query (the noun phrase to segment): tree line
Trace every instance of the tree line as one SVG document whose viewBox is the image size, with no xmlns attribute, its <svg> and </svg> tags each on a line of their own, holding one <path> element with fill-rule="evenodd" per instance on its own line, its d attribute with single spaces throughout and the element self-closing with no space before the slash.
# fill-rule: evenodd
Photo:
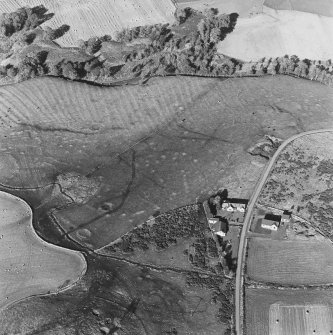
<svg viewBox="0 0 333 335">
<path fill-rule="evenodd" d="M 21 8 L 12 13 L 5 13 L 0 16 L 0 49 L 4 60 L 15 52 L 31 46 L 28 52 L 23 54 L 15 65 L 9 63 L 0 67 L 0 78 L 7 78 L 19 81 L 44 75 L 60 76 L 73 80 L 82 79 L 94 81 L 98 80 L 109 79 L 116 74 L 120 78 L 140 77 L 144 79 L 153 76 L 159 76 L 183 74 L 188 75 L 219 76 L 258 76 L 284 74 L 315 80 L 327 85 L 333 85 L 333 74 L 331 61 L 318 61 L 306 59 L 301 60 L 296 55 L 271 58 L 263 58 L 255 62 L 243 62 L 217 53 L 217 44 L 233 31 L 237 21 L 238 14 L 219 14 L 215 8 L 200 12 L 190 8 L 178 9 L 175 14 L 176 23 L 172 25 L 168 24 L 155 24 L 123 29 L 117 33 L 115 39 L 108 35 L 93 37 L 87 40 L 79 42 L 79 47 L 71 51 L 75 56 L 76 51 L 81 60 L 69 59 L 61 53 L 66 54 L 66 48 L 62 48 L 54 41 L 65 34 L 70 28 L 67 24 L 53 30 L 49 27 L 41 28 L 40 24 L 51 18 L 54 14 L 47 14 L 47 10 L 43 5 L 31 8 Z M 100 58 L 98 54 L 104 43 L 112 42 L 127 46 L 126 50 L 115 65 Z M 38 44 L 39 41 L 52 43 L 59 48 L 59 59 L 48 60 L 49 49 Z"/>
</svg>

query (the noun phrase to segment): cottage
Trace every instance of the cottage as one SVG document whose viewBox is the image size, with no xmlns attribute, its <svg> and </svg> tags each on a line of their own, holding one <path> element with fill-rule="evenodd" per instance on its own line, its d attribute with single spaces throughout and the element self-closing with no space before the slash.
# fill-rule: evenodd
<svg viewBox="0 0 333 335">
<path fill-rule="evenodd" d="M 222 204 L 222 210 L 227 210 L 225 211 L 233 212 L 237 211 L 243 213 L 245 212 L 248 202 L 248 200 L 244 199 L 242 199 L 231 198 L 224 200 L 224 202 Z"/>
</svg>

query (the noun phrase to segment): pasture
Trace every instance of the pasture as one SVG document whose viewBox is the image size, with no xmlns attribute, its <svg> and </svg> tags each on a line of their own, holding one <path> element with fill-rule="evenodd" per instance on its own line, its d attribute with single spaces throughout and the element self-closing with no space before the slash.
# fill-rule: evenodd
<svg viewBox="0 0 333 335">
<path fill-rule="evenodd" d="M 275 77 L 234 79 L 225 81 L 207 78 L 154 78 L 145 85 L 104 88 L 52 78 L 41 78 L 0 88 L 1 147 L 0 158 L 0 175 L 2 184 L 18 187 L 42 187 L 55 181 L 58 174 L 71 171 L 96 178 L 102 186 L 93 198 L 87 203 L 70 206 L 54 213 L 65 230 L 75 229 L 70 235 L 79 242 L 100 249 L 145 220 L 156 211 L 163 212 L 180 206 L 195 202 L 197 197 L 205 198 L 219 188 L 228 188 L 231 197 L 249 198 L 266 162 L 264 158 L 249 155 L 246 150 L 266 134 L 271 134 L 284 139 L 300 131 L 332 126 L 333 91 L 328 87 L 309 81 L 279 76 Z M 54 203 L 54 195 L 40 198 L 40 209 L 51 208 Z M 282 114 L 277 107 L 289 112 Z"/>
<path fill-rule="evenodd" d="M 290 305 L 292 306 L 277 303 L 270 306 L 269 317 L 269 335 L 302 335 L 325 334 L 332 334 L 333 330 L 333 326 L 332 322 L 333 318 L 333 306 L 317 305 Z"/>
<path fill-rule="evenodd" d="M 245 293 L 245 326 L 247 335 L 304 335 L 325 334 L 329 335 L 333 324 L 333 289 L 328 289 L 321 290 L 317 289 L 298 289 L 294 290 L 288 289 L 250 288 L 246 288 Z M 311 329 L 312 325 L 317 328 Z M 324 328 L 326 332 L 321 332 Z M 276 317 L 279 312 L 279 318 Z M 305 313 L 308 309 L 309 313 Z M 279 320 L 278 324 L 275 320 Z"/>
<path fill-rule="evenodd" d="M 265 0 L 263 5 L 277 10 L 283 10 L 300 11 L 307 12 L 320 15 L 333 17 L 333 8 L 331 0 L 316 0 L 315 2 L 312 0 Z"/>
<path fill-rule="evenodd" d="M 1 192 L 0 197 L 0 291 L 0 308 L 3 308 L 15 302 L 31 296 L 49 293 L 58 292 L 67 288 L 72 285 L 82 276 L 86 269 L 86 262 L 82 254 L 74 251 L 48 244 L 39 238 L 32 227 L 32 213 L 30 207 L 22 200 L 7 193 Z"/>
<path fill-rule="evenodd" d="M 247 274 L 249 279 L 261 282 L 296 285 L 312 285 L 329 284 L 333 283 L 333 247 L 329 242 L 305 241 L 298 240 L 296 241 L 275 240 L 257 237 L 250 239 L 249 244 L 247 264 Z"/>
<path fill-rule="evenodd" d="M 255 61 L 265 57 L 282 57 L 287 54 L 290 55 L 296 55 L 302 59 L 306 58 L 311 59 L 327 60 L 333 57 L 333 18 L 321 16 L 309 13 L 292 11 L 277 11 L 264 6 L 264 12 L 251 18 L 239 18 L 234 31 L 218 44 L 218 52 L 239 59 L 247 61 Z"/>
<path fill-rule="evenodd" d="M 34 6 L 43 5 L 56 15 L 50 20 L 41 25 L 56 28 L 64 24 L 68 24 L 71 28 L 69 32 L 57 40 L 60 45 L 66 47 L 77 45 L 79 39 L 87 40 L 91 37 L 100 36 L 107 34 L 112 35 L 123 28 L 151 24 L 173 22 L 175 7 L 172 0 L 104 0 L 39 0 L 0 0 L 0 12 L 11 12 L 23 6 Z"/>
</svg>

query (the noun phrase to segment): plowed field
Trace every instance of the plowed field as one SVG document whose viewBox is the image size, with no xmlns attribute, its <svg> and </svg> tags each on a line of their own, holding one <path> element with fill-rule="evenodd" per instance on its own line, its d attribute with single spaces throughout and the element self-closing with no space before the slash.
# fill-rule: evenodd
<svg viewBox="0 0 333 335">
<path fill-rule="evenodd" d="M 174 22 L 173 14 L 176 8 L 171 0 L 73 0 L 0 0 L 0 12 L 11 12 L 23 6 L 34 6 L 43 5 L 56 15 L 50 20 L 43 25 L 55 28 L 63 24 L 67 24 L 71 27 L 70 31 L 57 41 L 63 46 L 70 46 L 77 45 L 77 40 L 82 39 L 86 40 L 94 36 L 101 36 L 107 34 L 111 35 L 116 31 L 126 27 L 130 27 L 157 23 Z"/>
</svg>

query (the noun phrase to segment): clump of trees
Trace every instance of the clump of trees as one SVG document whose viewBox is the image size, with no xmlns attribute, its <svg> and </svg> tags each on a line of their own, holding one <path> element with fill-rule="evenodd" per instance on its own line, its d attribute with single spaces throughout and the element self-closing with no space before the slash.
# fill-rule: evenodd
<svg viewBox="0 0 333 335">
<path fill-rule="evenodd" d="M 45 14 L 48 10 L 42 5 L 31 8 L 27 7 L 21 8 L 14 12 L 10 13 L 4 13 L 0 15 L 0 34 L 9 37 L 15 33 L 22 30 L 31 30 L 35 28 L 43 23 L 53 17 L 54 14 Z"/>
<path fill-rule="evenodd" d="M 109 35 L 105 35 L 101 37 L 92 37 L 90 38 L 86 41 L 80 40 L 79 47 L 85 52 L 90 55 L 94 54 L 100 50 L 103 42 L 108 42 L 112 41 L 112 37 Z"/>
<path fill-rule="evenodd" d="M 206 225 L 204 219 L 203 221 L 198 212 L 198 205 L 189 205 L 162 214 L 155 218 L 155 222 L 152 226 L 146 223 L 141 226 L 136 228 L 128 234 L 124 235 L 119 243 L 113 245 L 108 251 L 113 251 L 132 252 L 136 250 L 146 250 L 153 246 L 160 250 L 168 248 L 169 246 L 177 244 L 177 239 L 195 237 L 200 238 L 204 237 Z"/>
<path fill-rule="evenodd" d="M 185 7 L 187 8 L 181 8 L 183 9 L 177 8 L 174 14 L 177 24 L 180 25 L 186 22 L 188 18 L 194 14 L 195 14 L 195 10 L 190 7 Z"/>
<path fill-rule="evenodd" d="M 55 29 L 53 29 L 49 27 L 45 27 L 44 30 L 44 34 L 43 38 L 46 40 L 48 40 L 52 41 L 61 37 L 70 30 L 70 26 L 66 24 L 63 24 L 63 25 Z"/>
</svg>

